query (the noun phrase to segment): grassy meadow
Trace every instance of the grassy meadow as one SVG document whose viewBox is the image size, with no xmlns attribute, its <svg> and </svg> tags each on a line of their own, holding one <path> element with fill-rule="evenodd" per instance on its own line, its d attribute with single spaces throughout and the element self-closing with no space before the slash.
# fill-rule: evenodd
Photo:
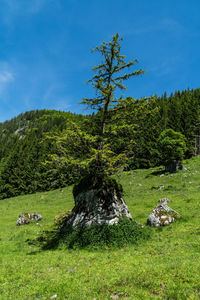
<svg viewBox="0 0 200 300">
<path fill-rule="evenodd" d="M 172 225 L 160 228 L 152 228 L 152 237 L 148 240 L 142 242 L 138 245 L 127 246 L 121 249 L 77 250 L 70 250 L 61 245 L 57 248 L 52 250 L 43 250 L 37 245 L 31 245 L 26 241 L 41 235 L 42 231 L 51 228 L 55 216 L 73 208 L 72 187 L 43 193 L 38 193 L 31 195 L 25 195 L 0 201 L 0 299 L 21 299 L 86 299 L 90 300 L 107 299 L 200 299 L 200 167 L 200 157 L 196 157 L 184 162 L 186 170 L 178 172 L 172 175 L 165 173 L 159 168 L 126 172 L 117 176 L 124 188 L 124 198 L 134 219 L 145 226 L 148 215 L 157 204 L 160 198 L 166 197 L 173 201 L 168 205 L 181 214 L 181 218 Z M 43 221 L 23 226 L 15 226 L 20 212 L 37 212 L 43 216 Z M 161 185 L 166 187 L 160 190 L 156 188 Z"/>
</svg>

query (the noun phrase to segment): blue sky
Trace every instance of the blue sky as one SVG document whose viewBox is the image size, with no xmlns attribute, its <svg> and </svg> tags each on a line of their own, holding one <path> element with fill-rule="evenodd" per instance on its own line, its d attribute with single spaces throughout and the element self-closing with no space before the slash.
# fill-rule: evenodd
<svg viewBox="0 0 200 300">
<path fill-rule="evenodd" d="M 98 45 L 103 41 L 109 41 L 116 32 L 123 37 L 122 48 L 122 54 L 126 55 L 128 61 L 136 58 L 140 61 L 135 68 L 144 68 L 148 72 L 139 77 L 130 79 L 127 83 L 128 89 L 123 95 L 138 98 L 155 94 L 161 95 L 166 91 L 168 95 L 176 90 L 200 88 L 200 0 L 84 0 L 0 0 L 0 122 L 10 119 L 25 111 L 36 109 L 53 109 L 84 113 L 82 105 L 77 104 L 83 97 L 91 97 L 95 94 L 91 86 L 86 85 L 86 81 L 93 76 L 91 68 L 102 61 L 97 54 L 91 54 L 90 49 Z"/>
</svg>

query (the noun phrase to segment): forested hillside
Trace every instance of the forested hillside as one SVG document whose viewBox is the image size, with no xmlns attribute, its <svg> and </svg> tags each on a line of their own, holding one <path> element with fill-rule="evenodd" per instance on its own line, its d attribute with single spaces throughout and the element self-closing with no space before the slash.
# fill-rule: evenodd
<svg viewBox="0 0 200 300">
<path fill-rule="evenodd" d="M 26 193 L 30 193 L 58 188 L 71 184 L 81 176 L 97 146 L 96 136 L 99 130 L 99 121 L 101 117 L 101 113 L 86 116 L 78 114 L 48 110 L 26 112 L 11 120 L 0 124 L 0 199 Z M 116 112 L 114 120 L 111 115 L 106 131 L 108 155 L 114 160 L 117 155 L 123 155 L 127 158 L 125 168 L 127 169 L 146 168 L 160 164 L 161 159 L 157 143 L 158 137 L 163 130 L 169 128 L 182 133 L 186 138 L 187 150 L 185 154 L 186 158 L 198 153 L 198 139 L 200 128 L 200 89 L 195 90 L 179 91 L 169 97 L 165 94 L 161 97 L 155 96 L 147 99 L 135 100 L 130 97 L 120 101 L 117 106 L 113 108 Z"/>
</svg>

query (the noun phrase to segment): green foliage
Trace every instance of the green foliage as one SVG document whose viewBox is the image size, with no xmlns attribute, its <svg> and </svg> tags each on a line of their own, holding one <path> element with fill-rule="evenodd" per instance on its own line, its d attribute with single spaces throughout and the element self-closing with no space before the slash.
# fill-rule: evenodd
<svg viewBox="0 0 200 300">
<path fill-rule="evenodd" d="M 116 128 L 116 133 L 114 138 L 111 133 L 112 146 L 113 151 L 120 151 L 120 152 L 124 151 L 128 159 L 127 164 L 128 169 L 135 169 L 140 167 L 147 168 L 156 165 L 158 162 L 158 157 L 156 152 L 157 142 L 158 137 L 162 129 L 162 124 L 160 118 L 160 110 L 157 97 L 152 97 L 149 99 L 146 98 L 138 100 L 129 97 L 119 103 L 116 109 L 116 121 L 114 124 L 114 128 Z M 119 144 L 121 147 L 119 150 Z M 123 128 L 123 131 L 120 130 Z"/>
<path fill-rule="evenodd" d="M 96 161 L 99 153 L 98 148 L 98 141 L 99 137 L 89 134 L 81 129 L 77 124 L 73 122 L 69 122 L 67 130 L 63 130 L 61 134 L 54 135 L 54 133 L 46 135 L 44 141 L 49 140 L 54 149 L 54 153 L 49 154 L 46 160 L 43 165 L 47 171 L 43 174 L 49 178 L 51 175 L 51 182 L 57 183 L 56 179 L 60 178 L 60 174 L 63 174 L 63 178 L 65 178 L 65 185 L 73 183 L 91 172 L 93 174 L 99 172 L 98 168 L 101 169 L 100 171 L 102 174 L 102 168 L 104 173 L 108 174 L 112 174 L 114 170 L 119 170 L 126 160 L 125 155 L 121 153 L 117 155 L 111 150 L 109 144 L 104 144 L 103 151 L 101 158 L 101 161 Z M 53 188 L 61 186 L 59 184 Z"/>
<path fill-rule="evenodd" d="M 124 73 L 125 70 L 130 68 L 138 62 L 136 58 L 128 63 L 125 62 L 125 56 L 120 54 L 121 50 L 120 40 L 121 42 L 122 38 L 117 34 L 113 36 L 112 41 L 108 42 L 104 42 L 99 46 L 91 50 L 100 53 L 103 57 L 103 61 L 100 65 L 96 66 L 92 69 L 96 74 L 88 81 L 95 89 L 97 94 L 96 98 L 87 99 L 83 99 L 82 104 L 87 104 L 91 108 L 96 109 L 103 112 L 102 118 L 102 122 L 106 122 L 108 108 L 118 102 L 118 100 L 114 98 L 114 93 L 117 88 L 121 90 L 127 89 L 123 82 L 129 79 L 133 76 L 137 76 L 143 74 L 145 70 L 138 70 L 128 74 Z"/>
<path fill-rule="evenodd" d="M 43 144 L 47 141 L 50 143 L 53 149 L 52 149 L 51 153 L 47 154 L 46 160 L 44 161 L 43 166 L 45 170 L 44 177 L 51 178 L 51 185 L 54 183 L 53 189 L 61 186 L 59 181 L 63 175 L 62 179 L 63 185 L 70 184 L 79 179 L 82 175 L 88 164 L 93 158 L 96 152 L 95 148 L 96 144 L 96 137 L 88 134 L 84 131 L 81 130 L 77 123 L 71 122 L 67 122 L 67 129 L 63 130 L 61 134 L 50 133 L 46 134 L 42 142 Z"/>
<path fill-rule="evenodd" d="M 96 167 L 98 163 L 99 162 L 93 162 L 94 164 L 94 169 L 91 165 L 89 170 L 85 176 L 81 178 L 81 179 L 78 183 L 74 185 L 73 191 L 74 199 L 79 193 L 93 189 L 97 189 L 105 187 L 107 189 L 111 191 L 115 191 L 114 190 L 118 193 L 122 194 L 123 190 L 121 185 L 113 178 L 109 176 L 105 173 L 96 172 Z"/>
<path fill-rule="evenodd" d="M 84 175 L 90 162 L 98 157 L 98 136 L 101 131 L 102 117 L 102 110 L 89 116 L 77 115 L 71 113 L 46 110 L 26 112 L 11 120 L 0 124 L 0 199 L 21 194 L 47 190 L 63 187 L 74 182 Z M 187 149 L 185 153 L 185 158 L 198 154 L 198 142 L 200 135 L 200 89 L 195 90 L 179 91 L 167 97 L 166 93 L 161 97 L 156 96 L 146 99 L 136 100 L 130 97 L 123 99 L 119 99 L 118 103 L 113 103 L 115 107 L 110 106 L 107 116 L 107 121 L 104 134 L 104 141 L 102 157 L 102 164 L 109 174 L 120 171 L 124 168 L 127 170 L 152 167 L 160 164 L 157 141 L 162 131 L 166 129 L 172 129 L 181 133 L 185 136 Z M 65 134 L 69 135 L 68 139 Z"/>
<path fill-rule="evenodd" d="M 60 243 L 69 249 L 86 248 L 86 247 L 90 249 L 107 248 L 113 247 L 120 248 L 125 246 L 131 244 L 135 245 L 141 242 L 150 238 L 151 234 L 151 230 L 147 227 L 143 228 L 137 225 L 133 222 L 124 217 L 120 221 L 118 224 L 110 225 L 105 224 L 101 225 L 80 227 L 78 228 L 67 228 L 59 234 L 57 233 L 53 235 L 50 232 L 50 240 L 47 234 L 43 239 L 44 244 L 43 249 L 48 249 L 55 248 Z"/>
<path fill-rule="evenodd" d="M 44 135 L 51 135 L 50 132 L 54 132 L 54 136 L 59 134 L 67 127 L 69 122 L 76 121 L 77 126 L 88 118 L 81 115 L 77 115 L 69 113 L 45 110 L 41 111 L 34 111 L 28 112 L 17 117 L 0 125 L 0 136 L 2 137 L 0 141 L 0 152 L 1 156 L 0 167 L 1 176 L 0 181 L 0 199 L 10 197 L 25 193 L 32 193 L 36 191 L 47 190 L 65 186 L 74 182 L 73 174 L 70 174 L 70 169 L 69 168 L 67 174 L 62 164 L 51 166 L 51 168 L 44 164 L 44 163 L 51 154 L 55 154 L 55 147 L 51 140 L 45 139 L 44 141 Z"/>
<path fill-rule="evenodd" d="M 99 128 L 98 137 L 98 150 L 97 157 L 94 161 L 102 161 L 102 165 L 104 165 L 104 172 L 105 170 L 105 165 L 103 161 L 105 138 L 105 134 L 106 126 L 109 120 L 113 125 L 113 121 L 108 117 L 115 111 L 109 109 L 115 106 L 120 100 L 114 98 L 117 89 L 123 90 L 127 87 L 122 83 L 129 79 L 133 76 L 137 76 L 143 74 L 145 70 L 137 70 L 133 72 L 129 73 L 125 73 L 126 70 L 132 67 L 137 63 L 137 58 L 129 62 L 125 62 L 125 56 L 121 54 L 121 48 L 120 41 L 122 40 L 117 33 L 110 42 L 104 42 L 99 46 L 92 50 L 96 51 L 103 56 L 103 61 L 100 65 L 96 66 L 92 69 L 96 74 L 87 82 L 91 83 L 93 87 L 96 91 L 96 97 L 88 99 L 88 98 L 83 99 L 81 103 L 86 105 L 90 108 L 98 110 L 99 114 L 101 118 Z"/>
<path fill-rule="evenodd" d="M 158 149 L 160 153 L 161 162 L 165 165 L 165 166 L 174 161 L 182 161 L 184 156 L 184 154 L 186 151 L 186 146 L 185 137 L 179 132 L 175 132 L 174 130 L 170 129 L 165 129 L 160 135 L 158 141 Z"/>
</svg>

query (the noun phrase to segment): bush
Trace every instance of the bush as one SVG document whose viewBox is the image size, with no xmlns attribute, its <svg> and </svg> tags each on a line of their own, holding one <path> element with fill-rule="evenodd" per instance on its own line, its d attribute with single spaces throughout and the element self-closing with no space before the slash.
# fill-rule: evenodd
<svg viewBox="0 0 200 300">
<path fill-rule="evenodd" d="M 175 132 L 174 130 L 170 129 L 165 129 L 160 135 L 158 139 L 158 149 L 160 158 L 160 162 L 165 166 L 166 166 L 174 162 L 182 161 L 184 157 L 184 153 L 186 152 L 186 139 L 184 135 L 179 132 Z"/>
<path fill-rule="evenodd" d="M 67 248 L 71 249 L 92 248 L 90 249 L 117 247 L 117 248 L 132 244 L 136 245 L 140 242 L 149 238 L 151 234 L 151 229 L 146 227 L 142 227 L 124 217 L 122 217 L 118 224 L 111 225 L 103 224 L 105 225 L 90 226 L 74 228 L 67 228 L 63 229 L 61 233 L 50 233 L 50 239 L 47 234 L 46 238 L 40 239 L 45 241 L 43 248 L 46 249 L 56 248 L 59 244 L 63 245 Z"/>
</svg>

